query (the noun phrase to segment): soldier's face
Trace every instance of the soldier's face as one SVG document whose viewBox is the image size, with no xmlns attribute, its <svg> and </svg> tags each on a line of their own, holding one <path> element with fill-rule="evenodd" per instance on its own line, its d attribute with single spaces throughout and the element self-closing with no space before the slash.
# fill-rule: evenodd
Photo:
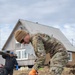
<svg viewBox="0 0 75 75">
<path fill-rule="evenodd" d="M 30 36 L 31 35 L 27 34 L 24 39 L 23 45 L 24 44 L 29 44 L 30 42 Z"/>
</svg>

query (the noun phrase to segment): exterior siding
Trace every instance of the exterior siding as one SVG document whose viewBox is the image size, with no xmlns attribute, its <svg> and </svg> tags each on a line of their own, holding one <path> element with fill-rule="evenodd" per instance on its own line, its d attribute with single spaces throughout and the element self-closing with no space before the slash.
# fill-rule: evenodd
<svg viewBox="0 0 75 75">
<path fill-rule="evenodd" d="M 10 51 L 14 50 L 14 46 L 13 35 L 9 40 L 9 41 L 5 48 L 3 49 L 6 50 L 10 50 Z M 11 40 L 11 41 L 10 42 L 10 40 Z"/>
<path fill-rule="evenodd" d="M 75 65 L 75 52 L 72 52 L 72 61 L 70 61 L 69 60 L 68 65 Z"/>
<path fill-rule="evenodd" d="M 28 53 L 28 58 L 26 59 L 19 59 L 21 60 L 17 59 L 19 66 L 25 66 L 30 65 L 34 65 L 36 57 L 34 55 L 27 52 L 29 50 L 26 50 L 27 55 Z M 28 47 L 27 46 L 27 48 L 28 48 Z"/>
<path fill-rule="evenodd" d="M 30 59 L 26 60 L 18 60 L 18 62 L 19 66 L 23 66 L 34 65 L 34 60 L 28 60 Z"/>
<path fill-rule="evenodd" d="M 27 59 L 25 60 L 17 60 L 20 67 L 21 66 L 25 66 L 30 65 L 34 65 L 35 60 L 33 59 Z"/>
</svg>

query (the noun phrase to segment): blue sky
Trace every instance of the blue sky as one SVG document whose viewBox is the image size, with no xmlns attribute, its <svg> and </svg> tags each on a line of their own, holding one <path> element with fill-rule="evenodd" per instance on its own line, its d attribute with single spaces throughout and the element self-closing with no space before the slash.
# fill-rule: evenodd
<svg viewBox="0 0 75 75">
<path fill-rule="evenodd" d="M 38 22 L 42 24 L 55 27 L 60 29 L 63 33 L 70 41 L 71 43 L 73 38 L 73 43 L 75 46 L 75 0 L 0 0 L 0 49 L 6 41 L 6 40 L 10 34 L 13 28 L 17 22 L 19 18 L 20 19 L 29 20 L 29 21 Z"/>
</svg>

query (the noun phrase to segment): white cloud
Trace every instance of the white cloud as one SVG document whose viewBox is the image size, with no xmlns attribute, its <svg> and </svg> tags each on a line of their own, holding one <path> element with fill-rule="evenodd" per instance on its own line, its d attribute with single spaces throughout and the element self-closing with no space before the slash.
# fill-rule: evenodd
<svg viewBox="0 0 75 75">
<path fill-rule="evenodd" d="M 41 21 L 39 20 L 43 21 L 41 20 L 49 21 L 53 23 L 53 22 L 58 23 L 60 23 L 60 20 L 62 23 L 62 21 L 66 19 L 67 20 L 65 17 L 66 17 L 67 13 L 65 9 L 66 7 L 67 9 L 69 5 L 71 5 L 69 1 L 70 0 L 65 0 L 59 1 L 61 0 L 55 0 L 57 1 L 53 0 L 52 1 L 50 0 L 39 0 L 35 2 L 35 0 L 30 1 L 28 0 L 29 1 L 24 0 L 18 1 L 19 0 L 13 1 L 15 0 L 11 1 L 13 0 L 8 0 L 7 2 L 4 0 L 3 0 L 1 5 L 0 6 L 1 11 L 0 9 L 1 16 L 0 14 L 1 18 L 1 23 L 8 23 L 6 24 L 10 23 L 15 22 L 20 18 L 32 20 L 34 21 L 35 20 Z M 69 11 L 72 10 L 71 7 Z M 75 0 L 71 0 L 73 1 Z M 68 16 L 70 16 L 69 14 Z M 4 12 L 6 13 L 3 13 Z M 62 19 L 63 17 L 63 20 Z"/>
<path fill-rule="evenodd" d="M 71 25 L 68 24 L 66 25 L 64 25 L 64 29 L 66 30 L 63 30 L 66 35 L 69 39 L 75 39 L 75 32 L 74 34 L 75 30 L 75 24 L 69 24 Z"/>
<path fill-rule="evenodd" d="M 53 25 L 53 27 L 59 28 L 68 39 L 75 47 L 75 32 L 74 34 L 75 30 L 75 24 L 65 24 L 63 25 Z"/>
<path fill-rule="evenodd" d="M 59 0 L 0 0 L 0 25 L 4 26 L 3 27 L 3 29 L 1 26 L 1 36 L 2 38 L 1 41 L 2 39 L 1 43 L 3 44 L 2 42 L 7 39 L 8 36 L 6 35 L 9 35 L 9 31 L 13 28 L 9 26 L 14 25 L 15 25 L 19 18 L 20 19 L 29 20 L 34 22 L 38 22 L 42 24 L 47 25 L 53 26 L 59 28 L 65 35 L 69 40 L 72 39 L 74 39 L 75 41 L 75 33 L 74 35 L 75 29 L 74 31 L 75 27 L 75 9 L 74 11 L 75 7 L 75 0 L 61 0 L 63 1 Z M 5 35 L 5 37 L 2 37 L 3 36 Z M 5 32 L 7 33 L 4 33 Z"/>
</svg>

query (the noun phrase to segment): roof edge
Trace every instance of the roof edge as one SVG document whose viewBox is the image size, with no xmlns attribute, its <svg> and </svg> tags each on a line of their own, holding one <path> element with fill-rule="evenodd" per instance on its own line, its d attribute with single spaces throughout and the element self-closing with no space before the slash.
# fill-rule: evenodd
<svg viewBox="0 0 75 75">
<path fill-rule="evenodd" d="M 50 27 L 53 28 L 58 29 L 60 28 L 56 28 L 51 26 L 38 23 L 26 20 L 20 19 L 19 20 L 20 22 L 25 21 L 37 24 L 39 25 L 39 24 L 46 27 Z"/>
</svg>

